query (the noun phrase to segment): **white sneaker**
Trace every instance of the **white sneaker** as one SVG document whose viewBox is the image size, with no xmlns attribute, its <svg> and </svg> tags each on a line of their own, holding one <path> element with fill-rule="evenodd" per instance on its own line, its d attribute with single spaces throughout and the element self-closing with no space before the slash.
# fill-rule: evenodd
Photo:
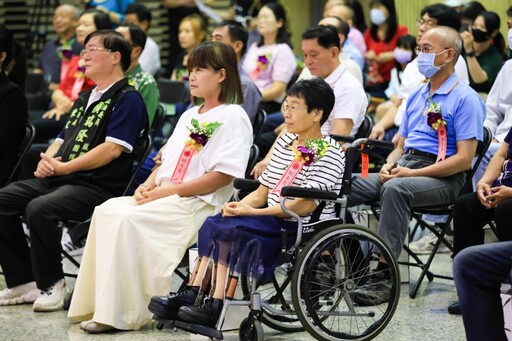
<svg viewBox="0 0 512 341">
<path fill-rule="evenodd" d="M 434 247 L 438 239 L 433 232 L 429 232 L 429 233 L 418 240 L 409 244 L 409 249 L 417 254 L 430 254 Z M 438 247 L 437 253 L 447 253 L 451 250 L 442 242 L 439 248 Z M 453 242 L 453 237 L 445 235 L 445 237 L 449 242 Z"/>
<path fill-rule="evenodd" d="M 47 312 L 59 310 L 63 308 L 65 300 L 68 295 L 69 291 L 66 284 L 65 280 L 61 279 L 48 289 L 45 291 L 41 291 L 33 305 L 33 312 Z"/>
<path fill-rule="evenodd" d="M 33 303 L 36 299 L 39 292 L 35 282 L 30 282 L 11 288 L 7 288 L 1 291 L 0 292 L 0 306 L 13 305 L 28 303 Z"/>
</svg>

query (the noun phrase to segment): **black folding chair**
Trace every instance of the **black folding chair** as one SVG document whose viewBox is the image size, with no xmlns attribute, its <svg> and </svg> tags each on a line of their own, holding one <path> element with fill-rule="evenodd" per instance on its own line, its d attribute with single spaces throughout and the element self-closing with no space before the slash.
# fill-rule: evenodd
<svg viewBox="0 0 512 341">
<path fill-rule="evenodd" d="M 26 95 L 30 110 L 47 110 L 51 101 L 49 88 L 48 88 L 51 81 L 51 74 L 46 74 L 30 73 L 27 75 L 26 90 Z"/>
<path fill-rule="evenodd" d="M 435 205 L 412 209 L 411 214 L 412 218 L 416 220 L 420 227 L 427 229 L 436 235 L 437 241 L 429 255 L 428 260 L 424 263 L 406 244 L 403 249 L 413 258 L 414 262 L 399 262 L 402 264 L 421 268 L 421 272 L 417 280 L 410 291 L 410 297 L 415 299 L 418 289 L 426 275 L 430 282 L 435 278 L 453 280 L 454 277 L 436 274 L 430 271 L 430 267 L 437 252 L 442 242 L 453 252 L 453 246 L 445 238 L 446 233 L 449 231 L 451 222 L 453 218 L 453 214 L 454 202 L 453 203 L 442 205 Z M 458 196 L 458 197 L 472 191 L 472 178 L 488 148 L 492 140 L 492 132 L 486 127 L 484 127 L 483 136 L 483 141 L 479 141 L 475 155 L 475 160 L 472 167 L 466 171 L 466 180 Z M 446 221 L 439 226 L 440 231 L 423 219 L 423 214 L 434 215 L 448 215 Z M 378 203 L 372 206 L 373 214 L 378 218 L 380 213 Z"/>
<path fill-rule="evenodd" d="M 24 157 L 30 148 L 34 139 L 35 135 L 35 129 L 33 125 L 27 124 L 25 128 L 25 135 L 18 147 L 18 160 L 10 175 L 9 179 L 7 181 L 6 185 L 15 180 L 19 172 L 20 167 Z"/>
<path fill-rule="evenodd" d="M 253 127 L 253 136 L 256 137 L 260 135 L 263 129 L 267 119 L 267 114 L 264 109 L 259 109 L 256 114 L 254 118 L 254 121 L 252 125 Z"/>
</svg>

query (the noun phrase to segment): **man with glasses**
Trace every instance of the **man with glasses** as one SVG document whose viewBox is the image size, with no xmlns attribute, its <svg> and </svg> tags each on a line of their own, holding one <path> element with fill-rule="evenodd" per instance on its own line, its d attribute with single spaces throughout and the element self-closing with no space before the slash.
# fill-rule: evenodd
<svg viewBox="0 0 512 341">
<path fill-rule="evenodd" d="M 418 70 L 417 57 L 406 66 L 403 72 L 402 81 L 397 97 L 399 102 L 393 105 L 379 121 L 375 125 L 372 129 L 371 138 L 376 139 L 384 139 L 385 135 L 391 138 L 397 132 L 402 120 L 406 107 L 407 100 L 410 93 L 421 85 L 425 83 L 426 79 Z M 417 40 L 418 44 L 424 34 L 430 29 L 439 26 L 446 26 L 451 27 L 458 31 L 461 23 L 459 17 L 456 11 L 448 6 L 441 4 L 436 4 L 424 7 L 421 12 L 421 16 L 416 22 L 418 29 Z M 455 71 L 463 83 L 469 84 L 467 66 L 463 58 L 459 57 L 455 67 Z"/>
<path fill-rule="evenodd" d="M 39 312 L 62 309 L 67 292 L 61 261 L 61 229 L 57 222 L 61 220 L 84 220 L 90 217 L 95 207 L 111 197 L 121 194 L 130 178 L 133 159 L 132 152 L 139 136 L 147 127 L 147 112 L 141 97 L 123 76 L 130 64 L 130 45 L 118 32 L 101 30 L 91 33 L 85 40 L 85 48 L 81 53 L 85 66 L 85 75 L 98 84 L 93 89 L 80 93 L 71 110 L 68 122 L 53 144 L 43 154 L 35 172 L 36 178 L 12 183 L 0 190 L 0 263 L 8 287 L 0 292 L 0 306 L 35 302 L 32 309 Z M 29 247 L 22 228 L 20 215 L 24 216 L 31 233 Z"/>
<path fill-rule="evenodd" d="M 385 164 L 378 174 L 370 174 L 367 179 L 357 178 L 353 183 L 348 205 L 355 206 L 380 200 L 381 212 L 378 225 L 378 232 L 389 245 L 397 257 L 400 255 L 409 225 L 411 209 L 432 204 L 448 204 L 454 202 L 465 181 L 465 171 L 470 168 L 478 143 L 483 137 L 483 123 L 485 115 L 485 106 L 479 95 L 459 78 L 455 71 L 455 65 L 462 48 L 462 43 L 457 30 L 444 26 L 431 29 L 421 35 L 419 42 L 418 70 L 429 81 L 411 93 L 408 99 L 406 110 L 399 132 L 399 139 L 396 147 L 389 155 Z M 389 268 L 381 258 L 370 281 L 354 292 L 354 299 L 358 305 L 380 304 L 387 301 L 392 283 L 389 277 Z"/>
</svg>

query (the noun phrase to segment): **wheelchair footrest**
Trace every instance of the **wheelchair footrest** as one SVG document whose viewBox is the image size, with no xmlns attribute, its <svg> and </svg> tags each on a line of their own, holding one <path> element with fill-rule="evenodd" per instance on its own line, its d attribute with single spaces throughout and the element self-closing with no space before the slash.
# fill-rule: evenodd
<svg viewBox="0 0 512 341">
<path fill-rule="evenodd" d="M 214 328 L 198 324 L 181 321 L 174 321 L 174 326 L 178 328 L 192 333 L 201 335 L 206 336 L 213 339 L 222 340 L 223 336 L 222 332 Z"/>
</svg>

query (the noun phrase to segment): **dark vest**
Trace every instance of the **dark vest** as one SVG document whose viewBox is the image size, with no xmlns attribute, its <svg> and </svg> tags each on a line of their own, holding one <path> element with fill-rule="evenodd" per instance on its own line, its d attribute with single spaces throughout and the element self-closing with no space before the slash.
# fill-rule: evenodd
<svg viewBox="0 0 512 341">
<path fill-rule="evenodd" d="M 107 128 L 107 124 L 113 109 L 121 97 L 128 92 L 137 92 L 134 88 L 128 84 L 128 80 L 124 78 L 112 86 L 108 91 L 103 94 L 99 100 L 93 103 L 85 111 L 92 89 L 79 94 L 79 98 L 75 102 L 70 112 L 70 116 L 65 128 L 64 135 L 64 141 L 55 156 L 61 156 L 64 163 L 86 153 L 101 144 L 105 142 Z M 108 189 L 115 195 L 121 195 L 131 176 L 133 162 L 135 157 L 133 153 L 122 152 L 120 156 L 104 166 L 99 168 L 87 171 L 77 172 L 69 176 L 71 181 L 86 182 L 92 185 L 98 185 Z"/>
</svg>

